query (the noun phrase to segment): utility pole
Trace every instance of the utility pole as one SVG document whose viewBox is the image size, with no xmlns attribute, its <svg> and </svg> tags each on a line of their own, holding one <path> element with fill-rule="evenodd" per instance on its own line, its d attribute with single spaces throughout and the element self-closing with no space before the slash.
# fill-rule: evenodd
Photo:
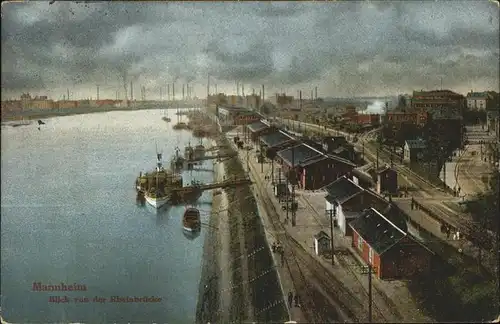
<svg viewBox="0 0 500 324">
<path fill-rule="evenodd" d="M 333 231 L 334 223 L 334 217 L 336 217 L 336 204 L 334 203 L 332 204 L 332 208 L 330 211 L 330 224 L 331 244 L 331 258 L 332 266 L 336 265 L 335 264 L 334 255 L 335 257 L 334 242 L 334 229 Z"/>
<path fill-rule="evenodd" d="M 443 188 L 446 189 L 446 158 L 444 150 L 444 148 L 442 148 L 442 153 L 443 159 L 442 157 L 443 163 Z"/>
<path fill-rule="evenodd" d="M 275 184 L 274 179 L 274 152 L 270 151 L 268 152 L 272 153 L 269 155 L 272 157 L 271 162 L 271 182 L 273 186 Z"/>
<path fill-rule="evenodd" d="M 364 140 L 362 142 L 362 159 L 364 160 L 365 149 Z"/>
<path fill-rule="evenodd" d="M 249 164 L 249 150 L 247 146 L 246 153 L 246 158 L 247 170 L 247 174 L 250 175 Z"/>
<path fill-rule="evenodd" d="M 289 182 L 289 177 L 285 172 L 285 179 L 286 191 L 285 189 L 286 197 L 286 213 L 285 224 L 289 223 L 288 222 L 289 216 L 289 210 L 288 206 L 289 202 L 289 186 L 288 188 Z"/>
<path fill-rule="evenodd" d="M 297 180 L 297 176 L 294 163 L 294 148 L 292 145 L 292 170 L 293 174 L 292 191 L 292 201 L 291 205 L 292 213 L 292 226 L 294 227 L 296 226 L 296 222 L 295 201 L 295 183 Z"/>
<path fill-rule="evenodd" d="M 263 162 L 264 156 L 262 151 L 263 147 L 261 143 L 261 136 L 259 136 L 260 153 L 260 159 L 261 169 L 261 173 L 263 173 Z"/>
<path fill-rule="evenodd" d="M 368 295 L 369 299 L 368 312 L 368 322 L 371 323 L 372 323 L 372 266 L 370 262 L 368 265 Z"/>
</svg>

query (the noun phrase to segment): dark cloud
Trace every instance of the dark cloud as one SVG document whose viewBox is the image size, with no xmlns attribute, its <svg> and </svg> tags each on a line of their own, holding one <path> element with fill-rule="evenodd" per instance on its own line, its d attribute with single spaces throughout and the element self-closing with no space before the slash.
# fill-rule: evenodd
<svg viewBox="0 0 500 324">
<path fill-rule="evenodd" d="M 199 94 L 204 93 L 208 74 L 215 79 L 221 91 L 232 89 L 235 81 L 256 84 L 266 83 L 277 88 L 318 86 L 320 90 L 333 96 L 386 93 L 436 86 L 443 75 L 456 90 L 469 89 L 472 83 L 491 88 L 498 88 L 498 8 L 487 1 L 384 2 L 330 2 L 216 3 L 176 2 L 170 3 L 108 2 L 94 3 L 46 2 L 12 3 L 2 6 L 2 92 L 16 95 L 24 91 L 44 92 L 50 87 L 54 93 L 71 85 L 79 94 L 94 88 L 96 83 L 109 85 L 109 94 L 103 85 L 101 95 L 115 96 L 115 89 L 123 89 L 124 80 L 146 84 L 152 94 L 167 83 L 178 82 L 196 85 Z"/>
</svg>

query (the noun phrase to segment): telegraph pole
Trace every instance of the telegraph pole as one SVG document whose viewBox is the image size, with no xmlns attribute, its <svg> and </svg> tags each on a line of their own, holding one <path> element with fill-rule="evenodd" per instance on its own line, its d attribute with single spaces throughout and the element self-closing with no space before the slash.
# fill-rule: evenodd
<svg viewBox="0 0 500 324">
<path fill-rule="evenodd" d="M 368 312 L 368 322 L 371 323 L 372 323 L 372 266 L 370 262 L 368 265 L 368 295 L 369 299 Z"/>
<path fill-rule="evenodd" d="M 334 233 L 333 229 L 334 225 L 334 217 L 336 217 L 336 207 L 335 203 L 332 204 L 332 208 L 330 211 L 330 224 L 331 244 L 331 258 L 332 266 L 336 265 L 335 264 L 334 255 L 335 255 L 334 248 Z"/>
<path fill-rule="evenodd" d="M 292 213 L 292 225 L 293 227 L 296 226 L 296 221 L 295 216 L 296 218 L 295 207 L 295 181 L 297 181 L 297 177 L 294 162 L 294 147 L 292 147 L 292 170 L 293 174 L 292 191 L 292 201 L 291 205 Z"/>
<path fill-rule="evenodd" d="M 444 148 L 442 149 L 443 163 L 443 189 L 446 189 L 446 157 L 444 152 Z"/>
<path fill-rule="evenodd" d="M 263 162 L 264 156 L 262 151 L 263 147 L 260 140 L 261 140 L 261 138 L 259 135 L 260 154 L 260 159 L 261 169 L 261 173 L 263 173 Z"/>
<path fill-rule="evenodd" d="M 365 149 L 364 140 L 362 142 L 362 159 L 364 160 L 365 155 L 364 154 Z"/>
</svg>

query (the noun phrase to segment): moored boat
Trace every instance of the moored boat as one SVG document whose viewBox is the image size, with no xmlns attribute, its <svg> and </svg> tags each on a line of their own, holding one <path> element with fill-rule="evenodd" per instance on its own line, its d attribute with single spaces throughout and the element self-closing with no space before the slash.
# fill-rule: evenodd
<svg viewBox="0 0 500 324">
<path fill-rule="evenodd" d="M 188 232 L 192 232 L 199 231 L 201 226 L 200 215 L 200 211 L 196 208 L 192 207 L 188 207 L 184 213 L 183 220 L 183 229 Z"/>
<path fill-rule="evenodd" d="M 168 203 L 171 198 L 171 187 L 180 186 L 182 187 L 182 177 L 176 174 L 172 174 L 163 168 L 162 159 L 162 153 L 157 153 L 157 163 L 156 170 L 150 175 L 146 174 L 145 176 L 140 175 L 136 182 L 137 190 L 145 192 L 143 195 L 146 202 L 153 207 L 158 209 Z"/>
</svg>

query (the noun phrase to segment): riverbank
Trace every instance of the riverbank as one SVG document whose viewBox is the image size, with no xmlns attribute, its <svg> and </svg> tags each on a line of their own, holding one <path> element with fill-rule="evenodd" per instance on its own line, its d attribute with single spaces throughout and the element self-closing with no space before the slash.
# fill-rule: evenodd
<svg viewBox="0 0 500 324">
<path fill-rule="evenodd" d="M 249 185 L 226 189 L 222 194 L 214 196 L 212 216 L 209 222 L 211 233 L 207 235 L 204 248 L 204 257 L 197 311 L 197 323 L 217 322 L 218 323 L 246 321 L 271 322 L 281 322 L 288 319 L 288 313 L 285 307 L 275 301 L 284 299 L 279 284 L 277 273 L 272 261 L 271 252 L 266 241 L 264 230 L 258 213 L 255 199 Z M 241 177 L 245 175 L 241 162 L 234 158 L 219 164 L 217 169 L 219 180 L 221 173 L 227 177 Z M 222 153 L 228 153 L 233 151 L 229 141 L 222 135 L 217 141 L 217 145 L 226 147 Z M 218 225 L 217 230 L 213 227 Z"/>
<path fill-rule="evenodd" d="M 219 322 L 218 314 L 215 310 L 219 310 L 219 278 L 218 274 L 221 265 L 219 261 L 220 257 L 220 237 L 221 235 L 219 226 L 221 217 L 220 213 L 223 199 L 222 195 L 227 195 L 224 191 L 217 196 L 213 190 L 212 203 L 212 208 L 210 218 L 208 224 L 208 232 L 205 238 L 203 249 L 203 254 L 202 269 L 199 290 L 199 294 L 196 313 L 196 323 Z M 219 180 L 225 176 L 225 171 L 222 163 L 214 164 L 214 182 Z M 217 145 L 217 141 L 212 141 L 212 145 Z"/>
<path fill-rule="evenodd" d="M 153 106 L 149 105 L 143 105 L 145 106 L 121 107 L 104 106 L 98 107 L 89 107 L 79 108 L 60 110 L 50 110 L 26 111 L 22 113 L 11 113 L 2 115 L 1 120 L 3 122 L 14 121 L 22 119 L 31 120 L 36 119 L 66 116 L 86 114 L 110 112 L 113 111 L 136 111 L 141 110 L 164 109 L 172 110 L 177 108 L 181 109 L 185 109 L 194 108 L 194 106 L 189 106 L 169 107 L 165 105 L 157 105 Z"/>
</svg>

